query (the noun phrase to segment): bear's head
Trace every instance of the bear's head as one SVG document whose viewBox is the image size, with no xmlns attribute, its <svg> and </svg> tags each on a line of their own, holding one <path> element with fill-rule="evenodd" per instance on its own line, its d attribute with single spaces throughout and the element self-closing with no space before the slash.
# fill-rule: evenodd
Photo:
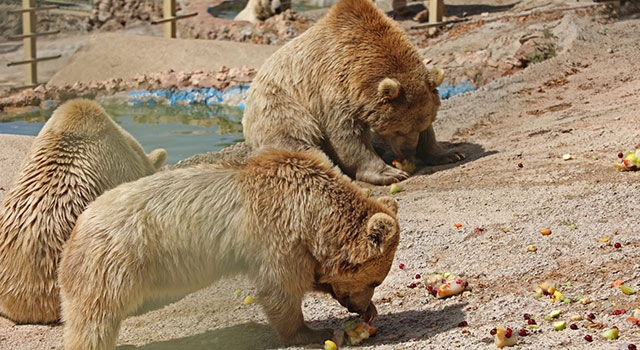
<svg viewBox="0 0 640 350">
<path fill-rule="evenodd" d="M 396 155 L 403 158 L 410 158 L 415 154 L 420 133 L 428 128 L 435 120 L 437 111 L 440 105 L 440 101 L 437 88 L 442 83 L 444 76 L 441 69 L 429 70 L 421 66 L 420 69 L 409 74 L 404 74 L 394 78 L 386 77 L 379 81 L 377 88 L 377 100 L 376 113 L 369 120 L 369 124 L 378 137 L 391 147 Z"/>
<path fill-rule="evenodd" d="M 395 217 L 397 210 L 397 203 L 392 197 L 382 197 L 377 201 L 384 210 L 371 215 L 366 221 L 366 225 L 357 233 L 353 235 L 346 235 L 344 239 L 338 239 L 335 243 L 338 250 L 333 256 L 328 257 L 326 263 L 316 273 L 315 289 L 329 293 L 343 306 L 350 311 L 362 315 L 368 320 L 375 318 L 377 311 L 371 301 L 375 288 L 383 282 L 391 267 L 399 240 L 400 232 L 398 223 Z"/>
</svg>

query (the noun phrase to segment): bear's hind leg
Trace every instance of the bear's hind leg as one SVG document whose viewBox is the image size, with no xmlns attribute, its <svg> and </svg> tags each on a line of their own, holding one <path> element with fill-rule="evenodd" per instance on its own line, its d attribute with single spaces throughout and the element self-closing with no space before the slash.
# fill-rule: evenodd
<svg viewBox="0 0 640 350">
<path fill-rule="evenodd" d="M 112 315 L 107 312 L 101 312 L 98 310 L 83 310 L 77 307 L 65 307 L 63 310 L 64 329 L 63 340 L 65 350 L 110 350 L 115 349 L 118 332 L 122 319 L 117 315 Z"/>
</svg>

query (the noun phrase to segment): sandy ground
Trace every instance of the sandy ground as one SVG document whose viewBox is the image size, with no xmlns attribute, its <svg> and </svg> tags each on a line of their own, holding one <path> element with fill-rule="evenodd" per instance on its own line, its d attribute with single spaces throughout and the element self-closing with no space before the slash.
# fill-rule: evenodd
<svg viewBox="0 0 640 350">
<path fill-rule="evenodd" d="M 640 217 L 640 172 L 618 172 L 612 165 L 618 161 L 617 153 L 640 148 L 638 121 L 640 110 L 640 61 L 640 18 L 635 14 L 612 21 L 604 21 L 570 11 L 556 19 L 515 30 L 507 20 L 479 25 L 465 36 L 475 44 L 480 37 L 514 41 L 526 31 L 545 28 L 552 30 L 560 43 L 557 57 L 491 82 L 480 89 L 443 101 L 435 127 L 440 140 L 467 153 L 467 160 L 456 165 L 425 168 L 403 183 L 404 191 L 397 194 L 402 237 L 391 272 L 373 297 L 380 314 L 375 323 L 379 335 L 364 342 L 362 349 L 496 349 L 489 331 L 500 325 L 518 330 L 527 326 L 522 314 L 534 316 L 540 328 L 519 339 L 514 349 L 626 349 L 629 342 L 640 346 L 640 327 L 624 320 L 631 314 L 613 315 L 613 310 L 640 308 L 638 295 L 626 295 L 610 284 L 617 279 L 640 292 L 640 238 L 638 224 Z M 242 306 L 242 297 L 256 292 L 251 283 L 241 277 L 217 283 L 164 308 L 125 320 L 119 338 L 120 349 L 268 349 L 280 347 L 258 305 Z M 0 349 L 61 349 L 62 326 L 19 326 L 0 318 Z M 0 138 L 0 199 L 4 196 L 33 138 L 4 135 Z M 426 294 L 422 284 L 410 289 L 416 276 L 438 271 L 448 271 L 469 281 L 470 292 L 440 300 Z M 328 296 L 310 293 L 303 304 L 306 319 L 315 327 L 337 327 L 351 315 Z M 547 297 L 534 298 L 536 286 L 546 280 L 555 283 L 565 296 L 590 298 L 589 304 L 553 302 Z M 577 324 L 577 330 L 556 331 L 543 317 L 555 309 L 563 311 L 558 319 Z M 426 57 L 470 45 L 456 39 L 434 45 L 423 52 Z M 620 338 L 612 341 L 601 338 L 602 328 L 619 327 Z M 584 316 L 593 312 L 595 321 L 570 321 L 571 316 Z M 389 187 L 373 187 L 374 195 L 387 194 Z M 550 236 L 539 233 L 544 228 L 552 229 Z M 585 334 L 593 335 L 593 343 L 584 339 Z M 536 247 L 535 253 L 526 251 L 531 244 Z"/>
</svg>

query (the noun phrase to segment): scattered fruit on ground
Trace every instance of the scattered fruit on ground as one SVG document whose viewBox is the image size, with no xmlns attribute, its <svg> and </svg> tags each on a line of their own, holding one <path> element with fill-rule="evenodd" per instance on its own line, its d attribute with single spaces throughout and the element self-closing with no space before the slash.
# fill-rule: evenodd
<svg viewBox="0 0 640 350">
<path fill-rule="evenodd" d="M 412 174 L 414 173 L 416 169 L 416 165 L 412 162 L 408 160 L 395 160 L 391 162 L 395 167 L 404 171 L 408 173 L 408 174 Z"/>
<path fill-rule="evenodd" d="M 540 230 L 540 233 L 543 235 L 549 235 L 553 232 L 551 230 L 547 228 L 548 229 L 544 229 Z"/>
<path fill-rule="evenodd" d="M 357 345 L 361 343 L 366 339 L 376 334 L 376 328 L 369 323 L 364 321 L 361 318 L 357 317 L 356 318 L 352 318 L 344 322 L 341 327 L 344 331 L 346 335 L 346 345 Z"/>
<path fill-rule="evenodd" d="M 517 345 L 517 335 L 513 333 L 512 329 L 508 328 L 504 329 L 502 326 L 498 326 L 495 330 L 494 342 L 497 347 L 500 348 L 511 346 Z"/>
<path fill-rule="evenodd" d="M 554 330 L 558 331 L 560 330 L 564 330 L 566 327 L 566 321 L 556 321 L 552 323 Z"/>
<path fill-rule="evenodd" d="M 614 280 L 616 281 L 612 282 L 611 287 L 618 287 L 623 284 L 624 284 L 624 281 L 622 280 Z"/>
<path fill-rule="evenodd" d="M 634 152 L 629 151 L 625 152 L 621 158 L 620 162 L 614 164 L 615 168 L 621 171 L 633 171 L 637 170 L 640 165 L 640 148 Z M 617 155 L 620 156 L 620 153 Z"/>
<path fill-rule="evenodd" d="M 336 350 L 338 349 L 337 345 L 334 341 L 330 340 L 326 340 L 324 343 L 324 350 Z"/>
<path fill-rule="evenodd" d="M 468 283 L 461 278 L 446 272 L 444 273 L 433 273 L 423 276 L 423 281 L 428 292 L 434 295 L 438 298 L 444 298 L 462 293 L 468 286 Z"/>
<path fill-rule="evenodd" d="M 245 296 L 245 297 L 243 301 L 243 305 L 250 305 L 254 303 L 254 300 L 252 296 L 250 295 Z"/>
<path fill-rule="evenodd" d="M 391 193 L 389 194 L 394 194 L 403 191 L 403 187 L 400 184 L 396 183 L 392 183 L 394 184 L 391 184 L 389 192 Z"/>
<path fill-rule="evenodd" d="M 624 294 L 628 295 L 632 295 L 636 293 L 637 292 L 633 289 L 623 284 L 624 285 L 620 285 L 620 289 Z"/>
<path fill-rule="evenodd" d="M 614 327 L 604 331 L 602 334 L 603 337 L 609 340 L 614 340 L 618 338 L 619 333 L 618 328 Z"/>
</svg>

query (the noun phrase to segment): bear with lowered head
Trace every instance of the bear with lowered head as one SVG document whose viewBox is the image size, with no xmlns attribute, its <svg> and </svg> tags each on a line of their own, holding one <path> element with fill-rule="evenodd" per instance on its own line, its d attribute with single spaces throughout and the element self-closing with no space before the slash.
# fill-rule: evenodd
<svg viewBox="0 0 640 350">
<path fill-rule="evenodd" d="M 261 67 L 249 90 L 243 120 L 244 137 L 251 148 L 273 147 L 291 149 L 319 148 L 349 176 L 357 180 L 380 185 L 396 182 L 408 177 L 407 173 L 385 163 L 374 149 L 373 138 L 379 138 L 390 147 L 398 158 L 415 160 L 428 164 L 439 164 L 457 161 L 465 157 L 460 153 L 446 150 L 436 141 L 433 125 L 440 103 L 437 88 L 443 81 L 443 71 L 427 69 L 417 51 L 401 28 L 373 5 L 372 0 L 339 0 L 320 21 L 304 33 L 275 52 Z"/>
<path fill-rule="evenodd" d="M 67 102 L 57 108 L 35 139 L 0 210 L 0 315 L 20 324 L 29 323 L 58 323 L 60 305 L 57 278 L 58 263 L 63 246 L 69 237 L 78 217 L 88 204 L 105 191 L 125 182 L 129 182 L 154 173 L 165 163 L 167 155 L 163 149 L 156 150 L 147 156 L 138 142 L 128 133 L 114 122 L 98 104 L 89 100 L 80 99 Z"/>
<path fill-rule="evenodd" d="M 320 151 L 295 152 L 284 150 L 268 150 L 254 155 L 243 163 L 206 165 L 165 171 L 116 187 L 92 202 L 81 215 L 64 251 L 59 271 L 65 350 L 115 349 L 120 323 L 129 315 L 198 290 L 226 276 L 243 273 L 253 280 L 257 289 L 256 301 L 262 306 L 271 325 L 285 344 L 321 343 L 334 335 L 331 329 L 311 329 L 303 322 L 302 301 L 306 292 L 314 290 L 330 293 L 340 304 L 369 322 L 378 314 L 371 300 L 376 286 L 383 282 L 390 269 L 399 240 L 400 231 L 396 217 L 397 203 L 390 197 L 372 199 L 331 164 L 330 160 Z"/>
</svg>

